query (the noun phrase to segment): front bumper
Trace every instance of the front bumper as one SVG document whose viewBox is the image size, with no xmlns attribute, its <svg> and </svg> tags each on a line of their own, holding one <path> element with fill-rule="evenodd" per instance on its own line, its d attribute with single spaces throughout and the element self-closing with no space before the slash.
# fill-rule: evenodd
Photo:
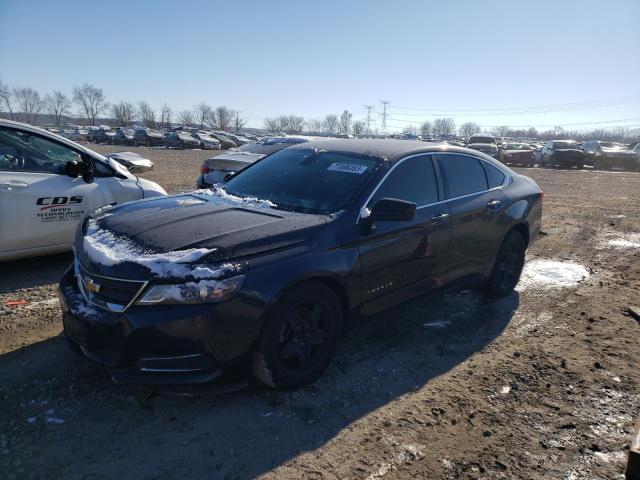
<svg viewBox="0 0 640 480">
<path fill-rule="evenodd" d="M 73 271 L 70 267 L 60 282 L 59 291 L 63 315 L 64 333 L 72 349 L 87 358 L 106 367 L 116 382 L 154 384 L 196 384 L 216 380 L 220 382 L 235 382 L 247 375 L 250 367 L 253 348 L 260 331 L 262 310 L 255 301 L 248 301 L 240 295 L 220 304 L 184 305 L 172 305 L 149 307 L 132 307 L 121 313 L 103 310 L 87 303 L 78 288 Z"/>
</svg>

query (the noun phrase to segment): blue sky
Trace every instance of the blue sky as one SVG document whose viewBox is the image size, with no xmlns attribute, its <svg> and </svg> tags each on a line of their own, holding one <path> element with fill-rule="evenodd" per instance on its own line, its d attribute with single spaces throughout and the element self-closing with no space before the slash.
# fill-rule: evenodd
<svg viewBox="0 0 640 480">
<path fill-rule="evenodd" d="M 380 100 L 391 101 L 389 126 L 399 128 L 441 114 L 453 115 L 458 125 L 469 120 L 484 125 L 564 125 L 570 128 L 591 128 L 595 123 L 640 125 L 640 0 L 443 1 L 407 0 L 379 1 L 179 1 L 68 1 L 0 0 L 0 79 L 11 86 L 30 86 L 44 93 L 56 89 L 70 92 L 73 85 L 89 82 L 103 88 L 109 100 L 145 100 L 157 107 L 167 101 L 177 112 L 201 101 L 242 111 L 251 126 L 261 126 L 263 117 L 288 112 L 316 118 L 348 108 L 357 119 L 365 116 L 363 105 L 372 104 L 380 114 Z M 516 108 L 566 104 L 555 108 L 512 110 Z"/>
</svg>

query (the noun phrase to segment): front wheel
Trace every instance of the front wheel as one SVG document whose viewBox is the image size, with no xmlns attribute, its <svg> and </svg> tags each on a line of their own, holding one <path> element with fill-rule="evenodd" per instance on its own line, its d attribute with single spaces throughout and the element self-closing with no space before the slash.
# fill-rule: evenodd
<svg viewBox="0 0 640 480">
<path fill-rule="evenodd" d="M 512 292 L 519 280 L 523 269 L 526 249 L 526 243 L 522 235 L 516 231 L 511 231 L 504 239 L 497 255 L 493 269 L 489 278 L 485 285 L 485 289 L 488 294 L 495 296 L 504 296 Z"/>
<path fill-rule="evenodd" d="M 286 294 L 269 317 L 259 340 L 255 354 L 253 372 L 255 377 L 262 383 L 273 388 L 299 388 L 315 381 L 328 366 L 336 350 L 343 320 L 343 313 L 340 302 L 332 289 L 322 283 L 311 283 L 297 288 Z"/>
</svg>

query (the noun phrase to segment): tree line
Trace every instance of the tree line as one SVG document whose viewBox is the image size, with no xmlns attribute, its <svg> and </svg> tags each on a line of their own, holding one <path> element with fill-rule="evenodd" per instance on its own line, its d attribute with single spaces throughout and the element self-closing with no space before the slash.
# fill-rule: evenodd
<svg viewBox="0 0 640 480">
<path fill-rule="evenodd" d="M 5 110 L 10 119 L 32 124 L 43 115 L 48 115 L 52 123 L 59 127 L 72 115 L 72 110 L 75 106 L 76 118 L 93 127 L 99 119 L 109 118 L 117 127 L 123 127 L 140 124 L 150 128 L 159 128 L 168 127 L 176 123 L 186 126 L 205 127 L 220 130 L 234 130 L 238 131 L 246 125 L 246 120 L 236 111 L 224 106 L 214 108 L 202 101 L 190 110 L 174 111 L 166 102 L 158 109 L 153 108 L 147 101 L 140 101 L 136 103 L 125 101 L 109 103 L 102 89 L 87 83 L 73 87 L 70 96 L 59 90 L 43 95 L 29 87 L 10 87 L 0 80 L 0 110 Z"/>
</svg>

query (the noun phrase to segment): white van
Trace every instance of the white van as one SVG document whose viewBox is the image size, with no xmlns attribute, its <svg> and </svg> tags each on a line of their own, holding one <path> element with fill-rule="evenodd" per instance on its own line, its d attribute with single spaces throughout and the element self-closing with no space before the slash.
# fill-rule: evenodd
<svg viewBox="0 0 640 480">
<path fill-rule="evenodd" d="M 76 226 L 86 213 L 105 205 L 164 195 L 166 191 L 156 183 L 136 177 L 115 160 L 103 156 L 61 136 L 31 125 L 0 119 L 0 261 L 54 253 L 70 250 Z"/>
</svg>

